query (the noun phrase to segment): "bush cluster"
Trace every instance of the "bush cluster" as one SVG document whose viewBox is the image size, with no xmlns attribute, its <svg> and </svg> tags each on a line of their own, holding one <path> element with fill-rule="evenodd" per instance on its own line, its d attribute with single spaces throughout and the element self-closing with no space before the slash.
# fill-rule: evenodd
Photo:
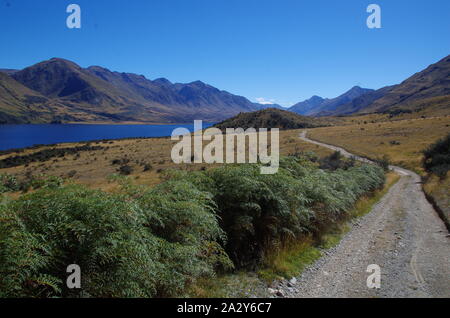
<svg viewBox="0 0 450 318">
<path fill-rule="evenodd" d="M 250 269 L 263 265 L 267 251 L 275 248 L 284 242 L 307 235 L 319 235 L 323 228 L 345 215 L 359 197 L 382 186 L 384 182 L 384 173 L 380 167 L 364 165 L 330 171 L 322 170 L 305 157 L 282 158 L 280 171 L 274 175 L 261 175 L 258 165 L 231 165 L 209 170 L 192 172 L 174 171 L 165 173 L 166 181 L 154 188 L 134 185 L 128 178 L 116 176 L 122 189 L 112 193 L 89 189 L 83 186 L 54 183 L 0 206 L 0 297 L 159 297 L 180 296 L 189 284 L 201 277 L 213 277 L 216 273 L 236 268 Z M 82 270 L 82 290 L 65 289 L 66 269 L 69 264 L 78 264 Z"/>
<path fill-rule="evenodd" d="M 110 194 L 76 185 L 67 185 L 54 188 L 45 188 L 0 207 L 0 297 L 165 297 L 181 294 L 188 283 L 203 275 L 213 275 L 216 267 L 232 265 L 218 243 L 223 237 L 223 232 L 219 227 L 210 196 L 182 182 L 170 182 L 153 189 L 128 188 L 122 193 Z M 78 264 L 82 270 L 82 291 L 65 289 L 66 269 L 69 264 Z"/>
<path fill-rule="evenodd" d="M 13 156 L 0 160 L 0 169 L 7 168 L 15 167 L 29 164 L 35 162 L 45 162 L 55 158 L 62 158 L 67 155 L 79 155 L 79 152 L 88 151 L 95 151 L 104 149 L 104 147 L 98 146 L 94 146 L 85 145 L 81 146 L 67 148 L 55 148 L 47 149 L 32 153 L 28 155 L 17 156 Z"/>
<path fill-rule="evenodd" d="M 323 158 L 319 160 L 321 170 L 322 169 L 331 170 L 335 170 L 342 169 L 346 170 L 356 165 L 356 160 L 353 156 L 349 159 L 345 159 L 339 151 L 336 151 L 330 155 Z"/>
<path fill-rule="evenodd" d="M 35 176 L 27 175 L 23 178 L 19 180 L 16 176 L 8 174 L 0 174 L 0 194 L 11 192 L 17 192 L 19 191 L 26 192 L 32 188 L 36 190 L 42 188 L 47 187 L 51 188 L 58 187 L 64 182 L 61 178 L 53 176 L 39 175 Z"/>
<path fill-rule="evenodd" d="M 427 171 L 435 174 L 441 178 L 441 179 L 445 178 L 447 174 L 450 169 L 450 133 L 446 137 L 441 139 L 434 144 L 428 147 L 424 152 L 424 158 L 423 163 L 424 167 Z"/>
<path fill-rule="evenodd" d="M 236 266 L 253 269 L 262 264 L 268 251 L 281 245 L 287 240 L 294 239 L 306 234 L 319 235 L 324 227 L 342 217 L 353 205 L 359 197 L 383 186 L 385 181 L 383 170 L 376 166 L 366 165 L 333 171 L 325 171 L 317 168 L 304 158 L 289 157 L 282 159 L 279 171 L 276 175 L 261 175 L 257 166 L 247 165 L 228 166 L 197 173 L 178 173 L 180 179 L 189 180 L 198 188 L 212 193 L 220 220 L 220 225 L 227 235 L 226 251 Z"/>
</svg>

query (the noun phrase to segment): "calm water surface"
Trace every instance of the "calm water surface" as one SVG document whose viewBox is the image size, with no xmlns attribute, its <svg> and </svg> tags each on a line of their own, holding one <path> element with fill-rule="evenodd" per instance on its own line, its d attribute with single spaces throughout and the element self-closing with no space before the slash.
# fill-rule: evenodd
<svg viewBox="0 0 450 318">
<path fill-rule="evenodd" d="M 111 125 L 89 124 L 73 124 L 57 125 L 43 124 L 41 125 L 0 125 L 0 150 L 4 150 L 27 147 L 35 145 L 60 143 L 65 142 L 73 142 L 88 141 L 106 139 L 116 139 L 136 137 L 158 137 L 171 136 L 173 130 L 179 127 L 183 127 L 188 129 L 192 132 L 194 128 L 192 124 L 164 125 Z M 203 128 L 209 127 L 214 124 L 203 123 Z"/>
</svg>

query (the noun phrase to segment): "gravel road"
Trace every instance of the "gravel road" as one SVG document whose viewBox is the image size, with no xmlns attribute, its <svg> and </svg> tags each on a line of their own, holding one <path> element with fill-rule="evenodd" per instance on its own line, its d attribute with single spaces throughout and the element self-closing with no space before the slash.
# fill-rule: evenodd
<svg viewBox="0 0 450 318">
<path fill-rule="evenodd" d="M 285 297 L 301 298 L 306 297 L 390 297 L 450 297 L 450 240 L 447 229 L 433 208 L 426 199 L 421 189 L 420 177 L 412 171 L 392 166 L 393 170 L 400 174 L 401 178 L 367 215 L 356 221 L 351 230 L 347 233 L 338 246 L 326 251 L 325 255 L 296 278 L 286 285 L 279 286 Z M 377 264 L 381 269 L 381 287 L 377 289 L 368 289 L 366 281 L 370 274 L 365 271 L 370 264 Z M 343 149 L 311 140 L 306 137 L 306 131 L 299 136 L 302 140 L 340 151 L 346 157 L 353 156 Z M 367 161 L 367 159 L 355 157 L 360 160 Z"/>
</svg>

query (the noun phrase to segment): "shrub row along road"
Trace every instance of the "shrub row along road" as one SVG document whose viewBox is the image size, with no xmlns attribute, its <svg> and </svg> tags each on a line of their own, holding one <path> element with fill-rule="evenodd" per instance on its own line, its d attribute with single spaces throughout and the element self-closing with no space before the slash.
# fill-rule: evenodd
<svg viewBox="0 0 450 318">
<path fill-rule="evenodd" d="M 421 189 L 420 177 L 413 172 L 397 167 L 390 167 L 402 177 L 366 216 L 358 220 L 337 246 L 327 251 L 325 255 L 306 270 L 293 286 L 283 291 L 287 297 L 450 297 L 450 239 L 446 228 L 436 212 L 426 199 Z M 370 274 L 365 271 L 370 264 L 377 264 L 381 269 L 381 289 L 369 289 L 366 282 Z M 299 137 L 306 141 L 341 152 L 346 158 L 353 155 L 343 149 L 311 140 L 306 137 L 306 131 Z M 359 160 L 367 162 L 367 159 L 355 156 Z"/>
</svg>

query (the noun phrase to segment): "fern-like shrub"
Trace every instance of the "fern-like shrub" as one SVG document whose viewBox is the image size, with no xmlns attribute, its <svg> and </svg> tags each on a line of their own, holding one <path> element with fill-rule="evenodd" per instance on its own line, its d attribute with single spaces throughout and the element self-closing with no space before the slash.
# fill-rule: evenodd
<svg viewBox="0 0 450 318">
<path fill-rule="evenodd" d="M 207 194 L 192 189 L 189 185 L 180 183 L 169 183 L 156 189 L 135 194 L 134 199 L 129 193 L 109 194 L 72 185 L 55 188 L 45 188 L 32 194 L 22 196 L 19 200 L 0 207 L 0 297 L 151 297 L 180 295 L 186 285 L 202 275 L 213 275 L 216 264 L 222 262 L 226 265 L 227 257 L 214 259 L 207 254 L 224 255 L 216 241 L 221 240 L 222 234 L 212 208 L 213 204 Z M 66 288 L 66 267 L 74 263 L 81 267 L 82 290 L 70 290 Z"/>
<path fill-rule="evenodd" d="M 188 180 L 198 188 L 212 193 L 220 220 L 220 225 L 227 235 L 226 251 L 237 267 L 254 269 L 263 263 L 267 252 L 289 240 L 296 239 L 306 234 L 319 235 L 324 227 L 334 222 L 352 208 L 358 198 L 383 186 L 385 181 L 384 171 L 379 167 L 371 165 L 348 167 L 347 170 L 326 171 L 319 169 L 305 158 L 289 157 L 282 159 L 279 171 L 276 175 L 261 175 L 258 167 L 254 165 L 237 165 L 221 167 L 204 172 L 188 173 L 177 172 L 171 175 L 173 179 Z"/>
<path fill-rule="evenodd" d="M 20 187 L 16 177 L 8 174 L 0 174 L 0 194 L 8 192 L 11 192 L 18 191 Z"/>
<path fill-rule="evenodd" d="M 159 297 L 182 296 L 186 287 L 200 277 L 213 277 L 216 273 L 236 268 L 253 269 L 263 265 L 268 253 L 289 242 L 307 236 L 320 236 L 324 228 L 346 215 L 358 198 L 382 186 L 385 182 L 383 169 L 375 165 L 356 165 L 334 170 L 323 170 L 306 156 L 282 158 L 279 172 L 274 175 L 261 175 L 259 165 L 229 165 L 209 170 L 193 172 L 174 171 L 164 172 L 166 180 L 154 188 L 135 185 L 128 178 L 121 176 L 112 177 L 122 186 L 112 194 L 78 185 L 62 185 L 60 179 L 52 178 L 32 186 L 36 191 L 16 199 L 0 201 L 0 297 Z M 66 289 L 66 267 L 74 263 L 81 267 L 82 290 Z"/>
</svg>

